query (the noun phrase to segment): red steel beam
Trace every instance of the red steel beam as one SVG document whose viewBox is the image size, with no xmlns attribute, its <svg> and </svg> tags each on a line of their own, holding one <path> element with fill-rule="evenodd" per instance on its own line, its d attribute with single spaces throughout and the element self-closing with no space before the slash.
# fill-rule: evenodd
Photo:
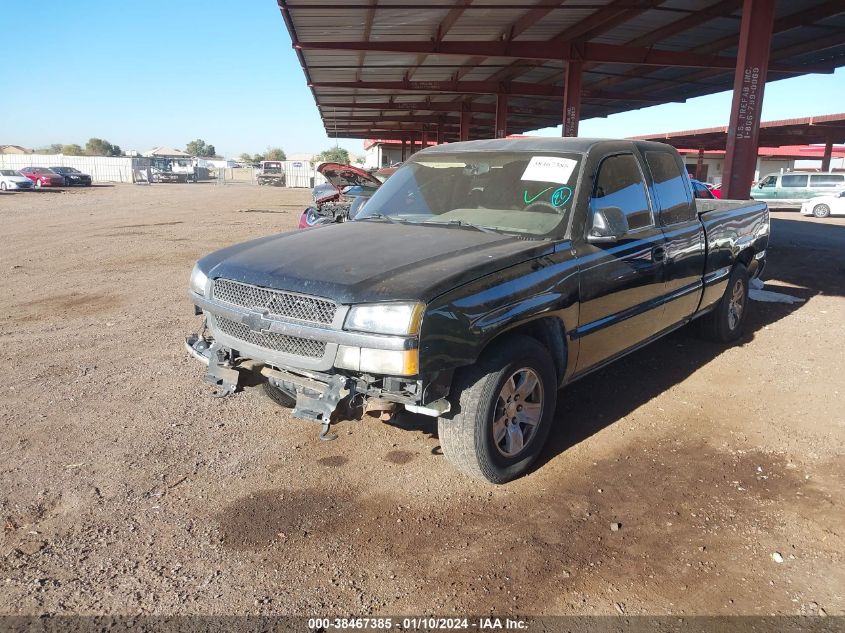
<svg viewBox="0 0 845 633">
<path fill-rule="evenodd" d="M 562 87 L 546 84 L 537 84 L 521 82 L 461 81 L 348 81 L 346 82 L 317 82 L 310 84 L 314 88 L 329 88 L 362 89 L 404 92 L 419 91 L 433 93 L 448 93 L 488 95 L 501 93 L 516 96 L 543 97 L 554 99 L 562 99 Z M 667 103 L 665 98 L 657 99 L 641 94 L 586 90 L 582 94 L 583 99 L 632 101 Z M 324 104 L 327 108 L 333 104 Z"/>
<path fill-rule="evenodd" d="M 389 112 L 398 111 L 416 112 L 427 111 L 442 113 L 446 116 L 459 113 L 465 108 L 474 113 L 496 114 L 496 104 L 486 104 L 472 103 L 463 109 L 460 102 L 406 102 L 402 103 L 390 102 L 366 103 L 344 102 L 338 103 L 322 104 L 321 108 L 326 109 L 325 115 L 329 117 L 342 118 L 356 115 L 336 115 L 334 110 L 338 109 L 361 110 L 372 110 Z M 548 108 L 508 105 L 508 116 L 558 116 L 559 110 L 555 108 Z"/>
<path fill-rule="evenodd" d="M 817 21 L 845 13 L 845 4 L 840 0 L 828 0 L 812 8 L 800 8 L 797 12 L 775 20 L 772 31 L 776 33 L 783 33 L 799 27 L 811 25 Z M 647 67 L 637 67 L 627 71 L 621 76 L 607 78 L 595 84 L 596 88 L 606 88 L 623 82 L 629 79 L 642 79 L 655 70 Z M 690 49 L 692 53 L 708 54 L 731 48 L 737 45 L 738 35 L 730 35 Z M 841 33 L 832 37 L 815 38 L 808 43 L 809 48 L 831 45 L 832 46 L 842 42 Z M 723 73 L 711 70 L 703 70 L 684 78 L 691 82 L 698 79 L 705 79 Z M 773 59 L 784 58 L 800 52 L 800 44 L 785 50 L 774 51 Z M 633 41 L 628 44 L 648 44 L 653 42 L 648 41 L 642 42 Z M 770 65 L 769 72 L 776 72 L 778 65 Z M 708 10 L 702 10 L 700 14 L 706 14 Z M 814 72 L 811 68 L 804 72 Z"/>
<path fill-rule="evenodd" d="M 434 41 L 441 42 L 451 29 L 472 1 L 473 0 L 459 0 L 458 5 L 449 10 L 447 14 L 438 26 L 433 36 Z M 407 79 L 411 79 L 415 73 L 424 63 L 428 56 L 427 54 L 420 54 L 417 58 L 413 67 L 409 68 L 405 76 Z M 364 40 L 369 40 L 369 37 L 365 37 Z"/>
<path fill-rule="evenodd" d="M 576 137 L 578 134 L 578 129 L 580 118 L 580 114 L 582 87 L 582 62 L 575 60 L 567 62 L 567 67 L 565 79 L 562 130 L 562 136 L 567 137 Z"/>
<path fill-rule="evenodd" d="M 679 67 L 692 67 L 729 69 L 735 67 L 736 59 L 731 57 L 654 49 L 650 47 L 637 47 L 587 42 L 526 41 L 510 42 L 466 41 L 423 42 L 419 41 L 377 41 L 346 41 L 296 42 L 293 48 L 304 50 L 362 51 L 397 53 L 414 53 L 498 57 L 523 59 L 562 60 L 578 59 L 591 62 Z M 811 68 L 784 65 L 771 70 L 784 73 L 833 72 L 834 66 L 826 65 Z"/>
<path fill-rule="evenodd" d="M 367 12 L 367 16 L 365 20 L 364 35 L 364 40 L 369 40 L 371 34 L 375 13 L 376 7 L 378 0 L 370 0 L 370 5 Z M 361 51 L 358 55 L 358 63 L 359 67 L 363 66 L 365 56 L 365 52 Z M 361 80 L 361 69 L 359 68 L 355 75 L 357 80 Z"/>
<path fill-rule="evenodd" d="M 727 181 L 723 189 L 726 199 L 746 199 L 750 197 L 750 188 L 754 177 L 757 157 L 760 118 L 768 67 L 776 0 L 745 0 L 743 9 L 730 119 L 728 127 L 724 174 Z"/>
</svg>

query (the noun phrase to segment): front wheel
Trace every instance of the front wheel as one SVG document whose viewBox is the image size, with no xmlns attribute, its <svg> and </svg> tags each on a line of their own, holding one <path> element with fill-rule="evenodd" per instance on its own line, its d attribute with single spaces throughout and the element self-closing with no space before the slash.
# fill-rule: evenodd
<svg viewBox="0 0 845 633">
<path fill-rule="evenodd" d="M 555 409 L 557 392 L 557 377 L 553 362 L 547 350 L 534 339 L 522 335 L 510 337 L 485 352 L 474 365 L 463 369 L 455 377 L 453 403 L 457 405 L 450 413 L 438 419 L 438 433 L 444 455 L 459 469 L 474 478 L 500 484 L 523 475 L 538 457 L 549 434 Z"/>
<path fill-rule="evenodd" d="M 825 204 L 819 204 L 814 206 L 813 211 L 813 215 L 817 218 L 827 218 L 830 214 L 830 207 Z"/>
<path fill-rule="evenodd" d="M 747 315 L 749 286 L 749 276 L 746 268 L 742 263 L 737 263 L 731 273 L 726 290 L 714 309 L 699 319 L 700 331 L 704 337 L 715 342 L 728 343 L 735 341 L 741 336 L 744 323 Z"/>
<path fill-rule="evenodd" d="M 7 187 L 5 182 L 0 182 L 0 190 L 5 191 L 6 191 Z"/>
</svg>

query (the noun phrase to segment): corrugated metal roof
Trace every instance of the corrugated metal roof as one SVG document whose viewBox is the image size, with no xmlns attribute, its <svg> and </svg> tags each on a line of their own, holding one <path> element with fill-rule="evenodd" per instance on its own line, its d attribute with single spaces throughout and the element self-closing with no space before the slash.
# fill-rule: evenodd
<svg viewBox="0 0 845 633">
<path fill-rule="evenodd" d="M 329 136 L 359 138 L 426 129 L 432 133 L 439 125 L 448 139 L 456 137 L 461 108 L 472 110 L 471 139 L 491 136 L 496 91 L 509 92 L 508 132 L 516 134 L 560 123 L 565 62 L 560 59 L 526 59 L 506 54 L 510 45 L 533 43 L 553 50 L 573 42 L 700 55 L 734 57 L 739 35 L 742 0 L 532 0 L 521 2 L 508 0 L 277 0 Z M 622 63 L 584 62 L 582 120 L 732 89 L 734 68 L 663 67 Z M 845 64 L 845 3 L 841 0 L 777 0 L 769 81 Z M 464 43 L 478 54 L 445 54 L 438 46 Z M 411 47 L 405 53 L 363 49 L 380 47 Z M 531 47 L 520 55 L 536 53 Z"/>
</svg>

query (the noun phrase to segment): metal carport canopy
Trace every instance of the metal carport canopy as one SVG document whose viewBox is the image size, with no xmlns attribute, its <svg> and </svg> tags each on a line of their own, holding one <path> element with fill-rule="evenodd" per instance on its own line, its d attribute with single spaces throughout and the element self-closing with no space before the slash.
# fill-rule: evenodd
<svg viewBox="0 0 845 633">
<path fill-rule="evenodd" d="M 759 146 L 764 147 L 775 147 L 796 145 L 845 143 L 845 113 L 762 122 L 759 129 Z M 678 148 L 685 148 L 709 150 L 724 150 L 726 146 L 728 127 L 719 127 L 680 131 L 631 137 L 632 139 L 662 141 Z"/>
<path fill-rule="evenodd" d="M 376 137 L 454 140 L 460 135 L 462 118 L 468 138 L 487 138 L 505 133 L 517 134 L 562 123 L 567 72 L 571 80 L 570 93 L 577 92 L 577 108 L 569 113 L 576 121 L 732 89 L 743 8 L 743 0 L 592 0 L 571 2 L 482 0 L 412 2 L 405 0 L 277 0 L 304 72 L 329 136 L 352 138 Z M 813 72 L 831 72 L 845 61 L 845 3 L 841 0 L 782 0 L 775 2 L 767 81 Z"/>
</svg>

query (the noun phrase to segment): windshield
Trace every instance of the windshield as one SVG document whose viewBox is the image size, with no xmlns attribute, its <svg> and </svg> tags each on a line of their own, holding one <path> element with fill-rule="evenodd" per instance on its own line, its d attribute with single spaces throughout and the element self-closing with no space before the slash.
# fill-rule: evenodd
<svg viewBox="0 0 845 633">
<path fill-rule="evenodd" d="M 357 219 L 385 217 L 414 223 L 451 224 L 538 236 L 555 234 L 571 210 L 581 159 L 579 154 L 519 152 L 467 152 L 422 154 L 404 165 L 375 193 Z"/>
</svg>

